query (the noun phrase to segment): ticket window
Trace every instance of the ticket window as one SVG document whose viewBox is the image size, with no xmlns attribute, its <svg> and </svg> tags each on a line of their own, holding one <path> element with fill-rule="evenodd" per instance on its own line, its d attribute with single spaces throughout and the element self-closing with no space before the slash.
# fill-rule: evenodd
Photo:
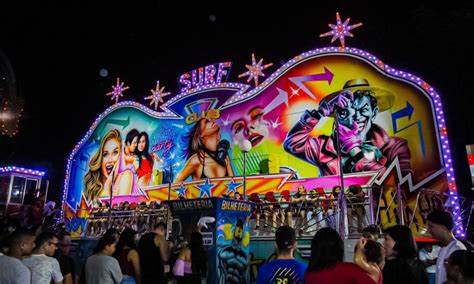
<svg viewBox="0 0 474 284">
<path fill-rule="evenodd" d="M 25 177 L 13 176 L 13 180 L 11 188 L 10 198 L 9 203 L 18 204 L 25 204 L 30 203 L 30 197 L 34 197 L 36 189 L 38 184 L 38 180 L 26 178 Z"/>
</svg>

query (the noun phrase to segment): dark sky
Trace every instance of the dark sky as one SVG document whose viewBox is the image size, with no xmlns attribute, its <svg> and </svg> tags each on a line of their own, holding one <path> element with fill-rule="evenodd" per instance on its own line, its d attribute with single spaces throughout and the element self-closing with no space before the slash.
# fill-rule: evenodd
<svg viewBox="0 0 474 284">
<path fill-rule="evenodd" d="M 83 136 L 97 116 L 112 104 L 106 95 L 118 76 L 132 88 L 125 93 L 127 99 L 140 101 L 158 79 L 166 86 L 166 90 L 177 94 L 177 77 L 184 72 L 209 64 L 226 60 L 234 61 L 230 81 L 239 81 L 236 76 L 243 72 L 252 52 L 275 64 L 273 71 L 283 62 L 305 51 L 330 45 L 328 38 L 319 38 L 319 34 L 329 31 L 327 24 L 335 22 L 335 13 L 339 10 L 343 19 L 351 17 L 351 23 L 364 22 L 363 26 L 354 30 L 355 38 L 347 38 L 347 45 L 366 50 L 391 66 L 418 75 L 433 86 L 440 94 L 443 100 L 458 184 L 461 190 L 470 189 L 470 179 L 467 163 L 465 145 L 474 142 L 474 118 L 472 85 L 474 81 L 472 42 L 474 38 L 474 1 L 459 2 L 454 6 L 448 6 L 458 1 L 452 1 L 441 4 L 417 4 L 414 0 L 405 5 L 399 1 L 376 1 L 384 3 L 374 5 L 364 1 L 340 2 L 341 4 L 324 4 L 316 2 L 281 1 L 270 8 L 265 5 L 242 1 L 221 1 L 216 3 L 173 1 L 174 5 L 158 1 L 148 1 L 144 4 L 121 5 L 116 2 L 97 5 L 95 1 L 57 5 L 50 0 L 35 4 L 17 1 L 14 7 L 0 3 L 0 49 L 11 61 L 20 88 L 26 103 L 18 135 L 13 138 L 0 136 L 0 165 L 12 164 L 45 169 L 51 182 L 50 190 L 58 195 L 63 185 L 66 161 L 74 146 Z M 98 75 L 101 68 L 109 70 L 108 78 Z M 211 21 L 210 15 L 215 15 L 215 21 Z"/>
</svg>

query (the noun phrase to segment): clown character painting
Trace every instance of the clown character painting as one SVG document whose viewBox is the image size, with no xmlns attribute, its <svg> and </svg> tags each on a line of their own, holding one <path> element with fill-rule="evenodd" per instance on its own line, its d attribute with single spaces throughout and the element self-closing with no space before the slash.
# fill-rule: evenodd
<svg viewBox="0 0 474 284">
<path fill-rule="evenodd" d="M 402 138 L 389 136 L 385 129 L 375 123 L 377 114 L 390 109 L 394 102 L 395 96 L 387 90 L 371 87 L 366 79 L 347 80 L 342 90 L 331 94 L 323 98 L 317 109 L 310 111 L 306 110 L 303 115 L 288 133 L 284 143 L 284 149 L 295 156 L 319 167 L 322 175 L 337 175 L 339 171 L 339 162 L 337 150 L 337 134 L 341 140 L 339 144 L 343 166 L 343 171 L 347 173 L 369 171 L 378 171 L 382 173 L 397 158 L 403 175 L 413 174 L 411 167 L 411 154 L 406 140 Z M 310 136 L 311 132 L 321 119 L 330 116 L 335 116 L 337 129 L 334 130 L 330 136 L 322 135 L 315 137 Z"/>
<path fill-rule="evenodd" d="M 114 129 L 107 132 L 101 140 L 99 148 L 89 161 L 89 170 L 84 177 L 84 196 L 87 201 L 97 205 L 98 198 L 103 197 L 110 196 L 111 190 L 113 190 L 113 195 L 119 195 L 130 194 L 135 184 L 133 171 L 127 170 L 119 171 L 120 162 L 122 151 L 122 145 L 121 136 L 118 130 Z"/>
<path fill-rule="evenodd" d="M 233 176 L 234 174 L 230 160 L 227 152 L 229 145 L 227 140 L 221 140 L 220 126 L 213 119 L 205 118 L 198 120 L 192 128 L 188 136 L 187 160 L 182 170 L 178 175 L 175 182 L 180 182 L 185 181 L 189 176 L 193 180 L 211 178 Z"/>
</svg>

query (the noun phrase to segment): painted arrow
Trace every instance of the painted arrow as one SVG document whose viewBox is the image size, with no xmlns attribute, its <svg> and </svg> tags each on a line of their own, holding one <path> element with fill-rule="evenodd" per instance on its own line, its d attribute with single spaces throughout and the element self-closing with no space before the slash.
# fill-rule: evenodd
<svg viewBox="0 0 474 284">
<path fill-rule="evenodd" d="M 312 81 L 327 81 L 329 85 L 330 85 L 334 76 L 334 75 L 328 68 L 324 67 L 324 73 L 302 76 L 289 78 L 289 80 L 299 87 L 301 89 L 305 91 L 311 98 L 316 99 L 316 98 L 313 94 L 303 83 L 303 82 Z"/>
<path fill-rule="evenodd" d="M 406 107 L 392 114 L 392 121 L 394 132 L 395 133 L 399 132 L 398 131 L 397 126 L 397 120 L 399 119 L 407 116 L 410 121 L 414 111 L 414 110 L 413 106 L 407 101 L 406 103 Z"/>
<path fill-rule="evenodd" d="M 128 116 L 126 120 L 116 119 L 107 119 L 101 128 L 96 132 L 98 136 L 99 135 L 108 124 L 112 124 L 122 126 L 122 130 L 126 128 L 130 123 L 130 116 Z M 96 139 L 96 140 L 100 141 L 101 137 L 97 136 Z"/>
<path fill-rule="evenodd" d="M 268 113 L 274 109 L 278 106 L 283 103 L 287 106 L 288 106 L 288 93 L 285 91 L 279 88 L 276 88 L 278 92 L 277 96 L 264 108 L 263 113 L 266 114 Z"/>
</svg>

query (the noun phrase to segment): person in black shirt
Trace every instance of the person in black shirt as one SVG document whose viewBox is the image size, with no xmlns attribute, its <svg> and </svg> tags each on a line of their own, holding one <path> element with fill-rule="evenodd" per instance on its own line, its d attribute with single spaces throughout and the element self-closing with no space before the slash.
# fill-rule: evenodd
<svg viewBox="0 0 474 284">
<path fill-rule="evenodd" d="M 154 230 L 152 232 L 144 234 L 141 238 L 138 245 L 138 251 L 141 269 L 142 284 L 153 283 L 165 283 L 165 271 L 164 266 L 168 261 L 171 254 L 169 245 L 165 239 L 166 229 L 166 224 L 160 222 L 154 226 Z"/>
<path fill-rule="evenodd" d="M 58 261 L 60 266 L 61 273 L 64 277 L 63 284 L 71 284 L 76 283 L 76 274 L 74 269 L 75 265 L 73 258 L 69 256 L 71 244 L 71 237 L 69 232 L 62 230 L 58 236 L 59 238 L 59 248 L 56 250 L 55 257 Z"/>
</svg>

